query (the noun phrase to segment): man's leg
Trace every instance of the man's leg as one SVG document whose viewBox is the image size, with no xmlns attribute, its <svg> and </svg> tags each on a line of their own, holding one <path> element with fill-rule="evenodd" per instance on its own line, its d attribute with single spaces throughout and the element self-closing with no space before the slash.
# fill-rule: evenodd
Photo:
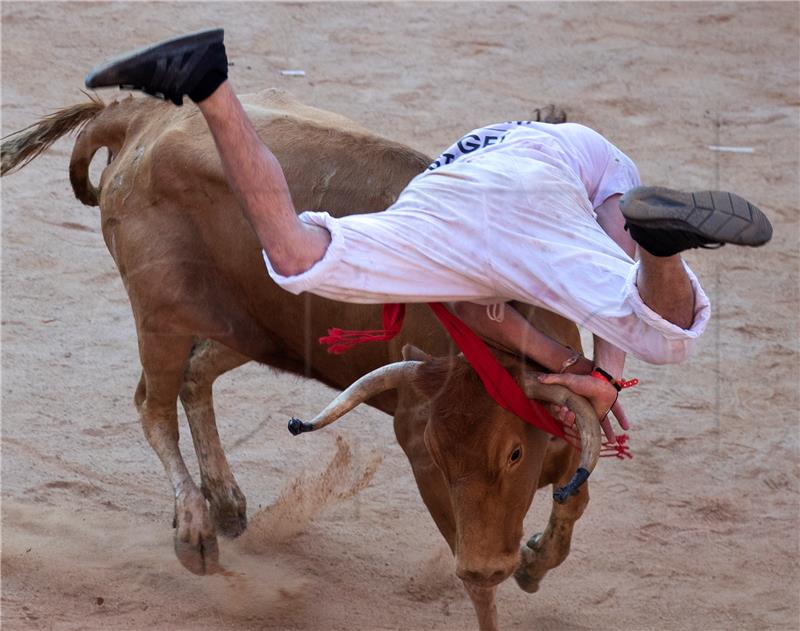
<svg viewBox="0 0 800 631">
<path fill-rule="evenodd" d="M 662 317 L 672 323 L 684 329 L 690 329 L 694 318 L 694 291 L 680 255 L 665 257 L 657 257 L 639 247 L 640 265 L 637 277 L 637 287 L 643 302 Z"/>
<path fill-rule="evenodd" d="M 331 240 L 329 232 L 322 227 L 303 223 L 298 220 L 285 177 L 278 161 L 260 139 L 247 116 L 230 83 L 226 80 L 213 94 L 198 104 L 213 135 L 229 184 L 246 214 L 274 268 L 285 277 L 304 272 L 323 256 Z"/>
<path fill-rule="evenodd" d="M 613 195 L 596 208 L 597 222 L 611 239 L 633 259 L 638 247 L 640 264 L 636 282 L 642 300 L 651 309 L 670 322 L 687 330 L 691 326 L 694 313 L 694 292 L 690 280 L 679 255 L 665 256 L 654 256 L 643 247 L 639 246 L 626 228 L 626 222 L 620 208 L 620 195 Z"/>
<path fill-rule="evenodd" d="M 653 187 L 639 187 L 621 196 L 612 196 L 596 209 L 598 222 L 607 234 L 631 257 L 634 253 L 633 248 L 638 247 L 640 264 L 636 281 L 639 294 L 646 305 L 666 320 L 687 330 L 693 322 L 695 304 L 693 288 L 679 253 L 687 248 L 717 246 L 723 243 L 733 243 L 743 245 L 759 245 L 769 240 L 772 228 L 761 212 L 743 199 L 729 193 L 705 192 L 694 194 Z"/>
<path fill-rule="evenodd" d="M 766 243 L 772 237 L 772 228 L 769 221 L 761 211 L 742 198 L 727 192 L 709 191 L 686 193 L 658 187 L 640 187 L 626 193 L 619 202 L 621 211 L 631 236 L 638 246 L 640 255 L 640 266 L 637 277 L 637 287 L 644 303 L 665 319 L 687 330 L 691 326 L 694 315 L 694 294 L 691 283 L 679 253 L 690 248 L 715 248 L 727 243 L 756 246 Z"/>
<path fill-rule="evenodd" d="M 218 149 L 228 181 L 276 271 L 290 277 L 305 271 L 323 256 L 330 242 L 330 235 L 325 228 L 306 224 L 298 220 L 284 175 L 276 158 L 261 141 L 247 117 L 227 78 L 227 62 L 222 29 L 211 29 L 163 41 L 151 46 L 126 53 L 94 68 L 86 77 L 86 86 L 90 88 L 116 86 L 143 91 L 181 105 L 186 95 L 197 103 L 206 119 Z"/>
</svg>

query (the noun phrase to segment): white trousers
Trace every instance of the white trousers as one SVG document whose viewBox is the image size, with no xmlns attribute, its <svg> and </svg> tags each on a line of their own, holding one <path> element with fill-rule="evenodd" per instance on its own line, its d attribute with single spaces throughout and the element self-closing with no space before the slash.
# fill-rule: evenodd
<svg viewBox="0 0 800 631">
<path fill-rule="evenodd" d="M 710 316 L 710 304 L 695 275 L 686 267 L 695 295 L 694 322 L 688 331 L 668 322 L 644 304 L 635 285 L 638 265 L 600 228 L 583 184 L 568 169 L 535 147 L 522 141 L 506 145 L 502 151 L 486 152 L 417 176 L 387 211 L 337 219 L 324 212 L 303 212 L 301 220 L 328 228 L 333 240 L 323 258 L 306 272 L 289 278 L 276 273 L 265 253 L 264 257 L 270 276 L 291 293 L 309 292 L 339 301 L 365 303 L 464 301 L 489 304 L 514 300 L 539 306 L 560 314 L 641 360 L 656 364 L 680 362 L 687 357 L 696 338 L 703 332 Z"/>
</svg>

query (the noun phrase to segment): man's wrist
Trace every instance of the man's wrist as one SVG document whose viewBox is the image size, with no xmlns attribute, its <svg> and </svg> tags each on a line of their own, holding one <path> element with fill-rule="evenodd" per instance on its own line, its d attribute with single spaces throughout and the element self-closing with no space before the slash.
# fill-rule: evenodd
<svg viewBox="0 0 800 631">
<path fill-rule="evenodd" d="M 636 377 L 630 380 L 625 380 L 622 378 L 616 378 L 605 370 L 598 366 L 595 366 L 590 374 L 594 378 L 608 382 L 615 388 L 618 393 L 625 389 L 638 385 L 639 381 Z"/>
<path fill-rule="evenodd" d="M 594 366 L 590 374 L 591 377 L 598 379 L 602 381 L 606 381 L 612 385 L 618 392 L 622 389 L 618 379 L 613 376 L 602 368 L 598 366 Z"/>
<path fill-rule="evenodd" d="M 585 357 L 581 356 L 578 360 L 562 370 L 562 374 L 586 375 L 590 374 L 594 366 L 592 361 Z"/>
</svg>

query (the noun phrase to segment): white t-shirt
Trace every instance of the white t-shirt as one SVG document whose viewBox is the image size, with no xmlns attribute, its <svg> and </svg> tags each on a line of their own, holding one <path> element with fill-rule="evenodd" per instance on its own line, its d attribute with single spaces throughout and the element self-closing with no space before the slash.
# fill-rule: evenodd
<svg viewBox="0 0 800 631">
<path fill-rule="evenodd" d="M 517 130 L 525 129 L 525 136 L 539 136 L 541 150 L 565 164 L 582 183 L 593 208 L 597 208 L 611 195 L 622 193 L 640 184 L 638 169 L 631 159 L 601 135 L 588 127 L 573 123 L 550 124 L 533 121 L 510 121 L 494 124 L 471 131 L 445 150 L 425 171 L 430 172 L 470 155 L 477 154 L 489 147 L 503 143 Z"/>
<path fill-rule="evenodd" d="M 488 126 L 465 135 L 411 182 L 387 211 L 335 218 L 324 212 L 305 212 L 300 217 L 305 223 L 326 227 L 332 240 L 322 259 L 305 272 L 289 278 L 276 273 L 265 254 L 265 262 L 273 281 L 295 294 L 306 290 L 330 299 L 360 303 L 469 301 L 480 304 L 495 304 L 515 300 L 548 309 L 578 323 L 618 347 L 646 361 L 661 363 L 681 361 L 705 327 L 710 313 L 709 302 L 695 277 L 689 272 L 695 295 L 695 318 L 691 330 L 684 330 L 658 316 L 640 298 L 636 284 L 638 265 L 607 235 L 597 221 L 594 209 L 610 196 L 639 186 L 639 174 L 630 159 L 594 131 L 577 124 L 552 125 L 525 121 Z"/>
</svg>

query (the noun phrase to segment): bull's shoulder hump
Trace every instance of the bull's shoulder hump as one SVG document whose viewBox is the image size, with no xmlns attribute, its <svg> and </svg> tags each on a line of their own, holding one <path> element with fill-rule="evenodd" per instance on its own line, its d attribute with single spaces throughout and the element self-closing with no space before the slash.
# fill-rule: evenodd
<svg viewBox="0 0 800 631">
<path fill-rule="evenodd" d="M 375 136 L 376 134 L 344 116 L 325 110 L 304 104 L 287 91 L 275 88 L 269 88 L 256 93 L 241 95 L 241 100 L 250 115 L 259 118 L 290 118 L 300 121 L 305 121 L 323 127 L 336 129 L 347 132 Z"/>
</svg>

